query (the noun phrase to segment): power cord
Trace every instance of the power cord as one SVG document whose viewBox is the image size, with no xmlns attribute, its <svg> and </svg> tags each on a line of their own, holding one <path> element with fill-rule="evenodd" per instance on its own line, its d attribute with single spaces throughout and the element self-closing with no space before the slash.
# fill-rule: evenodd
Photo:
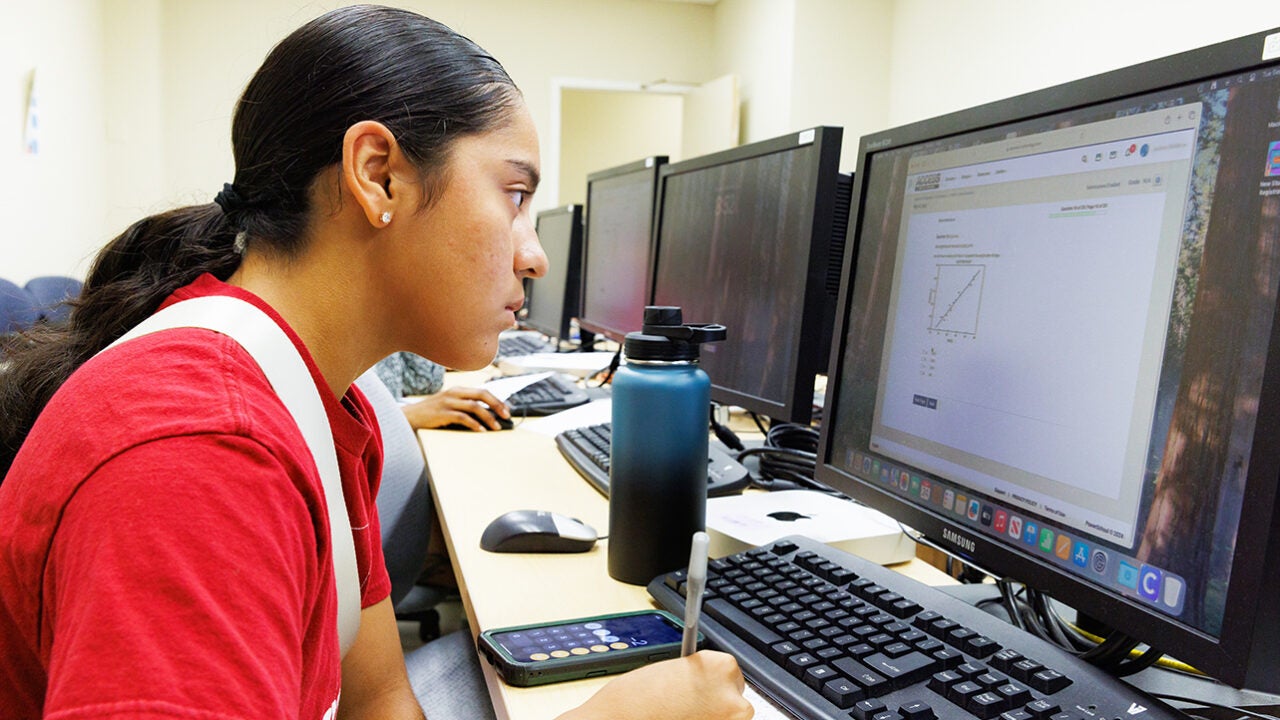
<svg viewBox="0 0 1280 720">
<path fill-rule="evenodd" d="M 818 432 L 815 428 L 793 423 L 775 423 L 765 430 L 765 444 L 761 447 L 746 449 L 737 453 L 736 458 L 740 463 L 748 457 L 758 457 L 759 471 L 751 477 L 753 486 L 770 491 L 799 489 L 814 490 L 844 499 L 849 498 L 815 479 Z M 758 425 L 762 425 L 761 419 L 753 413 Z"/>
</svg>

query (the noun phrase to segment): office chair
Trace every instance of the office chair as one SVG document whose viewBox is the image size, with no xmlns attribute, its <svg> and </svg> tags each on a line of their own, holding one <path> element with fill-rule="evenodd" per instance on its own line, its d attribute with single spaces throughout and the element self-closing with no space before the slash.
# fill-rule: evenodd
<svg viewBox="0 0 1280 720">
<path fill-rule="evenodd" d="M 25 288 L 35 300 L 42 320 L 49 322 L 59 322 L 68 318 L 72 307 L 66 302 L 79 296 L 82 286 L 81 280 L 65 276 L 40 276 L 32 279 L 26 283 Z"/>
<path fill-rule="evenodd" d="M 18 331 L 27 328 L 40 317 L 36 300 L 29 291 L 7 280 L 0 279 L 0 335 Z"/>
<path fill-rule="evenodd" d="M 372 369 L 356 380 L 356 384 L 374 407 L 382 438 L 384 458 L 381 481 L 376 501 L 381 524 L 383 555 L 392 584 L 391 598 L 397 619 L 418 623 L 420 640 L 426 642 L 440 636 L 440 618 L 436 606 L 450 595 L 451 589 L 418 583 L 429 555 L 428 546 L 435 515 L 429 485 L 428 469 L 416 434 L 405 417 L 399 403 Z"/>
</svg>

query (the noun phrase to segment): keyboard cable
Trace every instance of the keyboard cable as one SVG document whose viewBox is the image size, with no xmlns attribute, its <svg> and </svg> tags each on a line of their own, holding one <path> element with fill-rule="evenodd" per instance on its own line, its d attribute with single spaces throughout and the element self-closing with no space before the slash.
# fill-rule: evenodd
<svg viewBox="0 0 1280 720">
<path fill-rule="evenodd" d="M 596 387 L 603 387 L 609 384 L 620 364 L 622 355 L 622 347 L 619 345 L 612 358 L 603 377 L 599 382 Z"/>
</svg>

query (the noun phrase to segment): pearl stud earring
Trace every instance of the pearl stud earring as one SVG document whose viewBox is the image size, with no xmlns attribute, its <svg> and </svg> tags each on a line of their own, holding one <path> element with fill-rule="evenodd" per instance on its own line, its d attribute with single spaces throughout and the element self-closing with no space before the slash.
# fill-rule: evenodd
<svg viewBox="0 0 1280 720">
<path fill-rule="evenodd" d="M 381 214 L 380 219 L 383 224 L 387 224 L 391 221 L 392 217 L 392 213 L 389 211 L 385 211 Z"/>
</svg>

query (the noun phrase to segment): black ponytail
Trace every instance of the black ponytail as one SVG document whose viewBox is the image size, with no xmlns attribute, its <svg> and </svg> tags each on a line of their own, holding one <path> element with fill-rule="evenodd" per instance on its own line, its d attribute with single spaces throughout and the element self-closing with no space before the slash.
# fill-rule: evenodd
<svg viewBox="0 0 1280 720">
<path fill-rule="evenodd" d="M 344 133 L 355 122 L 374 119 L 388 127 L 405 153 L 418 167 L 428 203 L 445 180 L 443 169 L 453 141 L 502 126 L 520 99 L 519 91 L 499 63 L 472 42 L 437 22 L 408 11 L 376 6 L 351 6 L 332 11 L 299 28 L 273 49 L 246 88 L 237 105 L 231 133 L 237 174 L 212 204 L 177 209 L 140 220 L 100 250 L 67 323 L 38 327 L 8 340 L 0 352 L 0 478 L 6 473 L 37 417 L 57 389 L 77 367 L 155 311 L 169 294 L 207 272 L 225 281 L 239 265 L 244 242 L 287 258 L 297 254 L 312 216 L 311 187 L 321 172 L 340 161 Z"/>
</svg>

